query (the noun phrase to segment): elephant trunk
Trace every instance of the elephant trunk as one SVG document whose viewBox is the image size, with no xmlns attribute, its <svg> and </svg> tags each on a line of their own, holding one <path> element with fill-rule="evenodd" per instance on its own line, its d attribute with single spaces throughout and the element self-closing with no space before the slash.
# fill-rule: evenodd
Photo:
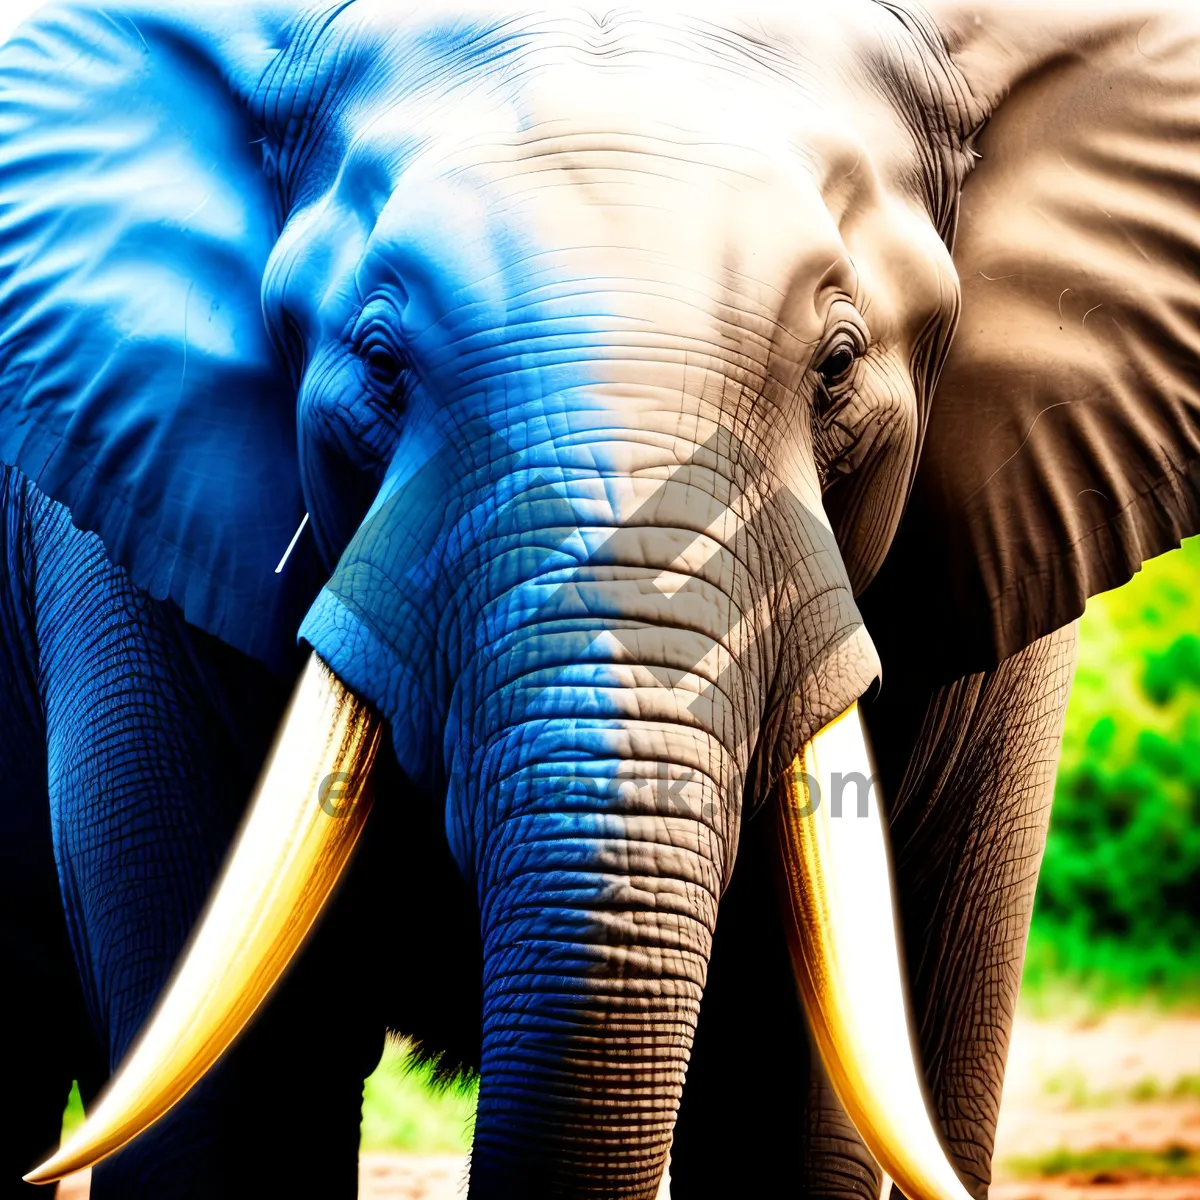
<svg viewBox="0 0 1200 1200">
<path fill-rule="evenodd" d="M 482 1077 L 471 1169 L 471 1197 L 562 1196 L 654 1197 L 668 1153 L 705 980 L 723 871 L 724 848 L 713 827 L 699 813 L 652 811 L 655 790 L 662 800 L 693 769 L 685 764 L 659 764 L 659 780 L 613 783 L 603 763 L 576 763 L 556 796 L 559 812 L 549 813 L 549 803 L 507 821 L 487 842 L 481 892 L 485 963 Z M 583 798 L 603 792 L 603 809 Z"/>
</svg>

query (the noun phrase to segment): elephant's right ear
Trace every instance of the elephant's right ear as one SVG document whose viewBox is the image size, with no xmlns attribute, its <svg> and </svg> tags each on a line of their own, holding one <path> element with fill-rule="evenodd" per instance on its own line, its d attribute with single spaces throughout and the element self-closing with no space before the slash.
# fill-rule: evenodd
<svg viewBox="0 0 1200 1200">
<path fill-rule="evenodd" d="M 954 257 L 962 288 L 962 317 L 932 404 L 911 502 L 888 560 L 863 599 L 863 610 L 887 662 L 918 655 L 943 680 L 984 670 L 1080 615 L 1089 596 L 1124 583 L 1142 563 L 1200 530 L 1200 7 L 1192 0 L 925 0 L 956 72 L 959 113 L 977 128 L 977 160 L 963 187 Z"/>
<path fill-rule="evenodd" d="M 71 4 L 44 9 L 0 48 L 0 456 L 69 508 L 77 526 L 98 532 L 111 558 L 154 596 L 178 602 L 188 620 L 279 669 L 291 661 L 297 624 L 321 580 L 310 539 L 302 539 L 283 573 L 274 571 L 305 513 L 297 465 L 294 390 L 265 330 L 259 298 L 263 269 L 279 229 L 278 199 L 264 164 L 264 133 L 252 114 L 251 97 L 280 44 L 262 11 L 227 3 L 135 5 L 119 2 L 90 9 Z"/>
</svg>

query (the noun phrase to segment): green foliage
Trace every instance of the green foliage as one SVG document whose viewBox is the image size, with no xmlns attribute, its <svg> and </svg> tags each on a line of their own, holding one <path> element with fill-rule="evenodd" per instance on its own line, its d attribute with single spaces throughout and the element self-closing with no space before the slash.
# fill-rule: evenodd
<svg viewBox="0 0 1200 1200">
<path fill-rule="evenodd" d="M 1151 562 L 1127 586 L 1093 599 L 1081 623 L 1079 665 L 1068 712 L 1049 839 L 1040 879 L 1024 983 L 1036 994 L 1067 980 L 1102 1001 L 1132 999 L 1148 993 L 1167 999 L 1200 996 L 1200 539 L 1192 539 L 1180 549 Z"/>
<path fill-rule="evenodd" d="M 363 1107 L 362 1144 L 364 1150 L 380 1149 L 399 1150 L 411 1153 L 467 1153 L 470 1146 L 478 1084 L 440 1084 L 434 1080 L 431 1066 L 416 1063 L 404 1042 L 389 1039 L 379 1067 L 365 1082 Z"/>
</svg>

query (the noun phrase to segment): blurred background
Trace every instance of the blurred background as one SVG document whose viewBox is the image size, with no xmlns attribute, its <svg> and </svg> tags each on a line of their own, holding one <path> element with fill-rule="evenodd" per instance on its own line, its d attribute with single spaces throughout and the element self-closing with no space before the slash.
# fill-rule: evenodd
<svg viewBox="0 0 1200 1200">
<path fill-rule="evenodd" d="M 1200 542 L 1198 538 L 1146 565 L 1130 584 L 1092 599 L 1080 624 L 1079 662 L 1069 705 L 1046 854 L 1042 865 L 996 1146 L 994 1200 L 1065 1200 L 1066 1196 L 1131 1200 L 1200 1198 Z"/>
<path fill-rule="evenodd" d="M 1200 539 L 1191 539 L 1176 551 L 1151 562 L 1128 585 L 1093 599 L 1080 625 L 1079 661 L 1068 712 L 1048 843 L 1040 879 L 1022 988 L 1038 1008 L 1052 1008 L 1072 994 L 1103 1007 L 1153 996 L 1166 1003 L 1195 1001 L 1200 994 L 1200 615 Z"/>
</svg>

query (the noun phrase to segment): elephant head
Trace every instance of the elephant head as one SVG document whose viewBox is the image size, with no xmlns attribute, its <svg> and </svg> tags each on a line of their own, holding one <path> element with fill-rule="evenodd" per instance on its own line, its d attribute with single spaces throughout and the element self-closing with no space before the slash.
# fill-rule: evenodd
<svg viewBox="0 0 1200 1200">
<path fill-rule="evenodd" d="M 98 534 L 135 581 L 249 654 L 286 666 L 297 627 L 318 658 L 307 670 L 234 861 L 165 1005 L 80 1137 L 35 1176 L 48 1180 L 114 1148 L 181 1096 L 260 1003 L 332 887 L 368 808 L 362 785 L 384 721 L 403 772 L 442 804 L 454 860 L 476 889 L 485 954 L 482 1077 L 472 1194 L 652 1196 L 669 1146 L 720 901 L 748 812 L 773 805 L 799 986 L 835 1088 L 874 1155 L 911 1196 L 964 1196 L 929 1120 L 909 1038 L 881 818 L 832 820 L 813 783 L 870 769 L 855 705 L 887 664 L 950 678 L 1007 656 L 1078 615 L 1084 600 L 1197 526 L 1195 126 L 1200 117 L 1193 17 L 1134 5 L 1050 14 L 1005 4 L 769 6 L 753 18 L 708 7 L 635 11 L 263 4 L 251 11 L 217 0 L 178 9 L 141 3 L 48 9 L 0 54 L 0 451 Z M 1100 62 L 1113 89 L 1080 90 Z"/>
</svg>

